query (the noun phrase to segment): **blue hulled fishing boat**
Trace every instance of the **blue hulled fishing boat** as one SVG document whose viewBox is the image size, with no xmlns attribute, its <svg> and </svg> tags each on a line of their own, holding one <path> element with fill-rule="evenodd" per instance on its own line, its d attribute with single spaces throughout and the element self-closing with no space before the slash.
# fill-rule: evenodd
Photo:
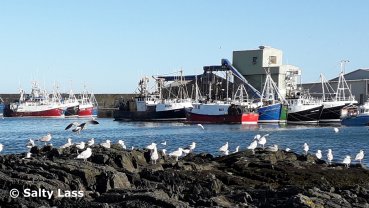
<svg viewBox="0 0 369 208">
<path fill-rule="evenodd" d="M 368 100 L 365 104 L 359 107 L 356 107 L 356 106 L 344 108 L 342 111 L 342 117 L 341 124 L 347 126 L 369 126 L 369 104 Z"/>
</svg>

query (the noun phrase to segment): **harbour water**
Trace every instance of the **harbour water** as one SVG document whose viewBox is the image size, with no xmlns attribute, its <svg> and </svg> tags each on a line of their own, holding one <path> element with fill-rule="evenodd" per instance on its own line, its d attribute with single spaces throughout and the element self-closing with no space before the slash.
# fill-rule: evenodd
<svg viewBox="0 0 369 208">
<path fill-rule="evenodd" d="M 302 154 L 304 142 L 308 143 L 310 147 L 309 153 L 315 153 L 317 149 L 322 150 L 323 158 L 326 160 L 327 149 L 332 149 L 334 156 L 334 162 L 341 162 L 346 155 L 350 155 L 353 159 L 361 148 L 368 156 L 364 158 L 363 163 L 369 166 L 369 134 L 368 127 L 354 127 L 334 126 L 330 125 L 326 126 L 316 126 L 264 124 L 252 125 L 208 125 L 204 124 L 204 130 L 196 125 L 172 122 L 162 122 L 158 123 L 148 122 L 118 122 L 111 119 L 98 119 L 100 125 L 88 125 L 86 129 L 79 134 L 64 130 L 69 123 L 76 121 L 81 123 L 87 119 L 51 119 L 29 118 L 6 118 L 0 120 L 0 143 L 4 144 L 4 149 L 0 154 L 23 153 L 27 151 L 25 145 L 30 138 L 37 139 L 49 133 L 52 133 L 52 142 L 53 146 L 58 147 L 66 143 L 66 138 L 72 138 L 74 142 L 88 141 L 91 138 L 95 138 L 95 143 L 100 143 L 109 138 L 114 144 L 120 139 L 125 141 L 127 147 L 143 148 L 152 142 L 158 143 L 158 150 L 165 148 L 169 152 L 181 147 L 186 147 L 193 141 L 197 143 L 195 152 L 206 152 L 216 155 L 220 154 L 216 151 L 226 142 L 229 141 L 229 148 L 231 153 L 239 145 L 241 150 L 246 149 L 256 134 L 269 134 L 266 146 L 277 144 L 280 149 L 288 148 L 297 153 Z M 334 127 L 339 127 L 339 133 L 334 133 Z M 159 144 L 167 140 L 167 144 L 165 147 Z M 36 143 L 39 145 L 45 145 L 42 143 Z"/>
</svg>

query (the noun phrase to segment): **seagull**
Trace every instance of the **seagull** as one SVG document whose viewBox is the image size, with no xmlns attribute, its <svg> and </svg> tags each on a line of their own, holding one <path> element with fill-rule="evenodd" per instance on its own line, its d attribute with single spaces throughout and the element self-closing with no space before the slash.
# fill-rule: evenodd
<svg viewBox="0 0 369 208">
<path fill-rule="evenodd" d="M 342 163 L 345 164 L 346 167 L 349 168 L 351 161 L 351 157 L 347 155 L 344 159 Z"/>
<path fill-rule="evenodd" d="M 228 149 L 228 142 L 226 142 L 226 144 L 219 148 L 219 151 L 223 153 L 227 151 Z"/>
<path fill-rule="evenodd" d="M 110 140 L 106 140 L 106 142 L 104 143 L 99 144 L 105 148 L 109 149 L 111 146 L 111 141 Z"/>
<path fill-rule="evenodd" d="M 178 161 L 178 158 L 183 155 L 182 154 L 183 149 L 181 148 L 177 148 L 179 149 L 173 152 L 169 153 L 169 156 L 172 156 L 176 158 L 176 161 Z"/>
<path fill-rule="evenodd" d="M 287 147 L 285 150 L 286 152 L 290 152 L 291 150 L 291 149 Z"/>
<path fill-rule="evenodd" d="M 320 159 L 322 158 L 322 155 L 321 150 L 318 149 L 315 155 L 316 155 L 317 158 Z"/>
<path fill-rule="evenodd" d="M 246 148 L 252 150 L 253 154 L 255 154 L 255 152 L 254 151 L 257 146 L 258 142 L 258 140 L 255 140 Z"/>
<path fill-rule="evenodd" d="M 355 160 L 359 160 L 359 161 L 361 165 L 361 161 L 364 157 L 364 151 L 362 150 L 361 149 L 357 155 L 356 154 Z"/>
<path fill-rule="evenodd" d="M 74 122 L 69 124 L 65 129 L 66 130 L 70 129 L 71 127 L 75 126 L 75 128 L 71 130 L 74 132 L 78 133 L 78 134 L 84 129 L 85 129 L 86 124 L 89 124 L 87 123 L 91 124 L 96 125 L 100 123 L 95 120 L 90 120 L 90 121 L 79 124 L 78 122 Z"/>
<path fill-rule="evenodd" d="M 4 145 L 0 143 L 0 154 L 3 150 Z"/>
<path fill-rule="evenodd" d="M 26 156 L 23 158 L 21 159 L 30 159 L 32 154 L 31 152 L 27 152 Z"/>
<path fill-rule="evenodd" d="M 90 156 L 91 158 L 92 152 L 92 151 L 90 147 L 87 148 L 87 149 L 82 152 L 78 155 L 77 155 L 76 159 L 83 159 L 85 162 Z"/>
<path fill-rule="evenodd" d="M 95 141 L 94 142 L 94 138 L 91 138 L 87 143 L 88 146 L 90 146 L 94 145 Z"/>
<path fill-rule="evenodd" d="M 52 138 L 51 134 L 49 132 L 48 134 L 44 136 L 39 139 L 41 142 L 45 142 L 45 147 L 46 145 L 46 143 L 50 141 Z"/>
<path fill-rule="evenodd" d="M 233 153 L 235 153 L 239 152 L 240 145 L 239 147 L 238 145 Z"/>
<path fill-rule="evenodd" d="M 29 140 L 29 141 L 26 145 L 27 148 L 30 149 L 35 146 L 34 140 L 30 139 Z"/>
<path fill-rule="evenodd" d="M 263 150 L 264 149 L 264 145 L 265 145 L 267 141 L 266 140 L 266 136 L 269 136 L 269 134 L 265 134 L 267 135 L 264 135 L 259 139 L 258 144 L 262 145 Z"/>
<path fill-rule="evenodd" d="M 186 155 L 190 153 L 190 149 L 185 148 L 185 149 L 182 150 L 182 152 L 186 154 Z"/>
<path fill-rule="evenodd" d="M 163 154 L 165 157 L 166 153 L 166 149 L 162 149 Z"/>
<path fill-rule="evenodd" d="M 83 150 L 85 147 L 85 142 L 81 142 L 77 144 L 76 145 L 77 149 L 78 149 Z M 78 154 L 78 150 L 77 151 Z"/>
<path fill-rule="evenodd" d="M 335 133 L 338 133 L 339 131 L 339 130 L 336 126 L 334 129 Z"/>
<path fill-rule="evenodd" d="M 192 142 L 191 145 L 190 145 L 183 149 L 183 152 L 187 154 L 191 152 L 195 149 L 196 145 L 196 143 L 194 142 Z"/>
<path fill-rule="evenodd" d="M 72 139 L 70 138 L 68 138 L 67 141 L 68 142 L 60 147 L 61 149 L 69 147 L 72 145 Z"/>
<path fill-rule="evenodd" d="M 201 127 L 204 131 L 204 128 L 202 124 L 197 124 L 197 126 Z"/>
<path fill-rule="evenodd" d="M 166 146 L 167 144 L 167 142 L 165 141 L 161 143 L 161 145 Z"/>
<path fill-rule="evenodd" d="M 266 151 L 275 152 L 279 151 L 278 150 L 278 145 L 275 144 L 266 148 Z"/>
<path fill-rule="evenodd" d="M 156 160 L 157 161 L 159 157 L 157 149 L 156 145 L 151 153 L 150 158 L 153 163 L 156 164 Z"/>
<path fill-rule="evenodd" d="M 145 148 L 151 150 L 152 150 L 158 145 L 156 143 L 152 143 Z"/>
<path fill-rule="evenodd" d="M 196 147 L 196 143 L 195 142 L 192 142 L 191 146 L 190 144 L 190 151 L 193 152 L 193 151 Z"/>
<path fill-rule="evenodd" d="M 124 150 L 125 148 L 126 150 L 126 145 L 125 145 L 123 140 L 118 140 L 118 144 L 120 144 Z"/>
<path fill-rule="evenodd" d="M 260 136 L 262 135 L 258 134 L 254 136 L 254 140 L 258 140 L 262 137 Z"/>
<path fill-rule="evenodd" d="M 331 165 L 331 161 L 333 160 L 333 154 L 331 149 L 328 149 L 327 157 L 329 165 L 330 163 Z"/>
<path fill-rule="evenodd" d="M 224 153 L 225 156 L 229 155 L 229 150 L 227 149 Z"/>
<path fill-rule="evenodd" d="M 303 148 L 305 156 L 306 154 L 307 156 L 308 150 L 309 152 L 309 147 L 307 143 L 304 143 Z"/>
</svg>

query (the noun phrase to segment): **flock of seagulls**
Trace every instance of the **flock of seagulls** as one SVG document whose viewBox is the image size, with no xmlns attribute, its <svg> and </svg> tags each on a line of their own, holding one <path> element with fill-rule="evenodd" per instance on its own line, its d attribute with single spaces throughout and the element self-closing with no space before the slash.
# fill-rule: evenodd
<svg viewBox="0 0 369 208">
<path fill-rule="evenodd" d="M 68 148 L 73 146 L 77 147 L 77 155 L 76 159 L 82 159 L 85 161 L 92 156 L 92 151 L 91 147 L 96 144 L 94 138 L 92 138 L 86 142 L 82 142 L 73 144 L 72 139 L 68 138 L 66 143 L 60 147 L 61 149 Z M 265 148 L 269 134 L 262 135 L 258 134 L 254 136 L 254 137 L 251 143 L 247 147 L 247 149 L 252 151 L 253 154 L 255 154 L 255 149 L 259 147 L 264 150 L 274 152 L 278 151 L 278 145 L 274 144 Z M 177 161 L 182 156 L 193 152 L 196 147 L 196 143 L 192 142 L 191 144 L 184 148 L 180 147 L 176 150 L 168 154 L 169 157 L 173 157 Z M 80 134 L 82 130 L 86 129 L 87 124 L 97 125 L 99 122 L 95 120 L 89 120 L 91 121 L 84 122 L 80 124 L 77 122 L 73 122 L 68 125 L 65 129 L 66 130 L 72 129 L 72 133 L 73 132 Z M 31 139 L 26 143 L 26 148 L 29 150 L 26 155 L 25 159 L 31 158 L 30 148 L 36 146 L 35 141 L 39 141 L 52 146 L 50 142 L 53 136 L 49 133 L 41 138 L 35 140 Z M 159 157 L 157 143 L 152 143 L 145 148 L 150 150 L 150 159 L 153 164 L 156 164 Z M 217 150 L 223 155 L 229 155 L 230 151 L 228 142 L 227 142 Z M 333 156 L 332 149 L 328 149 L 326 154 L 328 165 L 332 164 Z M 346 155 L 342 162 L 348 169 L 352 161 L 350 155 Z M 356 156 L 354 161 L 358 161 L 361 164 L 364 157 L 364 151 L 360 150 Z M 111 148 L 111 142 L 109 139 L 104 142 L 100 143 L 99 145 L 105 148 Z M 303 152 L 305 156 L 308 155 L 309 149 L 309 145 L 305 142 L 302 147 L 303 147 Z M 318 149 L 315 154 L 317 159 L 322 160 L 323 156 L 322 151 Z M 127 148 L 123 140 L 118 140 L 117 144 L 119 144 L 123 149 L 127 149 Z M 162 148 L 161 151 L 163 156 L 166 156 L 166 149 Z M 164 147 L 167 145 L 167 141 L 164 141 L 159 144 Z M 0 143 L 0 155 L 4 148 L 4 145 Z M 231 153 L 237 153 L 241 146 L 237 146 L 235 150 Z M 339 132 L 339 128 L 334 128 L 334 132 L 337 133 Z M 203 125 L 197 124 L 201 129 L 205 129 Z M 286 153 L 287 152 L 291 151 L 290 147 L 285 149 Z M 132 151 L 134 148 L 132 145 Z M 81 149 L 81 153 L 78 152 Z"/>
</svg>

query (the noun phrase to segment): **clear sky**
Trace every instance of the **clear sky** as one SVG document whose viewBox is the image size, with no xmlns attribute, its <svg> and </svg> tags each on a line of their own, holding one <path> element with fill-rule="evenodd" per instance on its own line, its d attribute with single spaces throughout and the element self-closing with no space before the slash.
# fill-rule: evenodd
<svg viewBox="0 0 369 208">
<path fill-rule="evenodd" d="M 82 89 L 84 84 L 96 93 L 131 93 L 136 89 L 139 78 L 144 75 L 167 74 L 183 69 L 186 74 L 200 74 L 204 65 L 220 64 L 220 58 L 232 59 L 232 51 L 239 50 L 255 49 L 260 45 L 268 45 L 282 50 L 284 54 L 284 64 L 291 64 L 302 68 L 302 82 L 319 81 L 319 73 L 324 73 L 327 79 L 333 78 L 339 74 L 339 61 L 343 59 L 351 60 L 346 67 L 347 72 L 362 68 L 369 68 L 369 1 L 363 0 L 348 1 L 344 0 L 321 1 L 315 0 L 307 1 L 285 0 L 278 1 L 238 0 L 227 1 L 205 0 L 168 1 L 164 0 L 155 1 L 145 0 L 124 1 L 66 0 L 61 1 L 39 0 L 18 0 L 6 1 L 0 0 L 0 93 L 17 93 L 20 86 L 29 92 L 31 80 L 37 79 L 50 90 L 54 82 L 58 82 L 64 92 L 72 87 L 77 92 Z"/>
</svg>

